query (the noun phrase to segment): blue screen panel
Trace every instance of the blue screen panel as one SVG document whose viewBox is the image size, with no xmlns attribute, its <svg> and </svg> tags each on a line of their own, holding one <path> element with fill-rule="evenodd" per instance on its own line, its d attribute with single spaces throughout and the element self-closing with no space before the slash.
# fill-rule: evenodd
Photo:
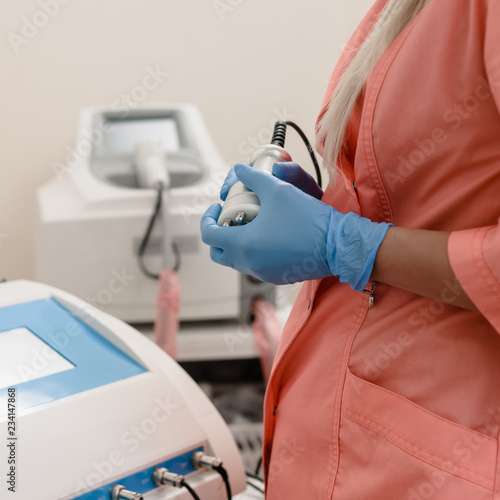
<svg viewBox="0 0 500 500">
<path fill-rule="evenodd" d="M 17 398 L 16 405 L 18 411 L 49 402 L 141 374 L 148 371 L 103 337 L 86 323 L 71 313 L 56 300 L 51 298 L 0 308 L 0 333 L 24 327 L 73 365 L 71 369 L 39 378 L 30 379 L 30 373 L 37 370 L 37 363 L 33 362 L 31 366 L 18 366 L 17 368 L 27 381 L 15 384 Z M 0 393 L 0 415 L 6 407 L 7 388 L 1 388 Z M 41 357 L 37 352 L 38 364 Z M 0 353 L 5 357 L 9 353 Z"/>
</svg>

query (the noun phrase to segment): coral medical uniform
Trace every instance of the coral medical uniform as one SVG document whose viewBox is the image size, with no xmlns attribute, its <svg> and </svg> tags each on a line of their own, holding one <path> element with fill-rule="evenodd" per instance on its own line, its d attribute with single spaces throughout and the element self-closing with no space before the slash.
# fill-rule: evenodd
<svg viewBox="0 0 500 500">
<path fill-rule="evenodd" d="M 450 232 L 449 257 L 457 279 L 481 312 L 473 312 L 432 300 L 383 284 L 376 284 L 373 294 L 355 292 L 335 278 L 305 282 L 284 330 L 265 400 L 264 466 L 268 500 L 312 499 L 357 500 L 500 500 L 499 428 L 500 424 L 500 107 L 500 0 L 431 0 L 382 56 L 370 76 L 350 122 L 346 146 L 334 186 L 327 189 L 323 201 L 343 212 L 354 211 L 372 220 L 392 222 L 397 226 Z M 334 73 L 325 97 L 326 106 L 342 70 L 366 36 L 387 0 L 377 1 L 350 40 Z M 459 292 L 457 282 L 445 281 L 442 285 L 442 298 L 452 302 Z"/>
</svg>

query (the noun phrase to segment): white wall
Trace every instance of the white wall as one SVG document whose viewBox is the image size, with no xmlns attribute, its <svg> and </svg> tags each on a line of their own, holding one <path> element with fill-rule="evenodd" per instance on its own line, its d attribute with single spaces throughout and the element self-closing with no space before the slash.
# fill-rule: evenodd
<svg viewBox="0 0 500 500">
<path fill-rule="evenodd" d="M 0 275 L 9 279 L 34 277 L 34 226 L 36 188 L 54 175 L 53 162 L 64 162 L 68 147 L 74 143 L 78 111 L 85 106 L 110 103 L 133 90 L 141 81 L 149 66 L 168 73 L 156 90 L 149 91 L 145 102 L 193 102 L 200 108 L 222 155 L 229 163 L 249 160 L 241 155 L 252 137 L 265 136 L 270 123 L 282 113 L 298 122 L 312 140 L 315 120 L 331 70 L 351 32 L 373 2 L 369 0 L 310 0 L 303 2 L 275 0 L 24 0 L 4 3 L 0 20 L 0 59 L 3 65 L 0 98 Z M 286 144 L 293 157 L 306 166 L 310 165 L 300 142 L 293 140 Z M 46 25 L 29 29 L 30 21 Z M 44 15 L 43 4 L 51 16 Z"/>
</svg>

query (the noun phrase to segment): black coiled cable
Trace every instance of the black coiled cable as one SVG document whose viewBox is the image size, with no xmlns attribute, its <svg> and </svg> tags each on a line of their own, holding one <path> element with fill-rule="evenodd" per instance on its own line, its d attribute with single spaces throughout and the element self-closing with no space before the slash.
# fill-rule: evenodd
<svg viewBox="0 0 500 500">
<path fill-rule="evenodd" d="M 315 169 L 317 180 L 318 185 L 322 188 L 322 177 L 319 165 L 315 155 L 314 150 L 311 145 L 305 134 L 299 126 L 295 123 L 291 121 L 285 121 L 286 125 L 291 126 L 299 135 L 302 139 L 306 146 L 309 153 Z"/>
<path fill-rule="evenodd" d="M 219 466 L 213 467 L 214 470 L 220 474 L 224 482 L 226 488 L 227 496 L 228 500 L 231 500 L 232 496 L 231 488 L 230 485 L 227 472 L 225 468 L 221 465 Z"/>
<path fill-rule="evenodd" d="M 200 498 L 197 494 L 188 483 L 184 480 L 182 480 L 181 485 L 186 488 L 193 498 L 195 500 L 200 500 Z"/>
<path fill-rule="evenodd" d="M 271 140 L 271 144 L 284 148 L 285 143 L 287 126 L 291 126 L 299 135 L 305 144 L 309 153 L 315 169 L 318 185 L 322 188 L 322 177 L 320 168 L 313 149 L 307 137 L 300 127 L 295 123 L 291 121 L 276 121 L 274 128 L 273 135 Z"/>
<path fill-rule="evenodd" d="M 286 135 L 287 123 L 286 123 L 282 121 L 279 121 L 275 123 L 274 130 L 271 142 L 271 144 L 276 145 L 284 149 Z"/>
<path fill-rule="evenodd" d="M 247 484 L 257 490 L 263 494 L 265 494 L 264 487 L 264 482 L 262 478 L 258 476 L 258 473 L 254 473 L 248 470 L 245 470 L 245 471 L 247 478 Z M 248 479 L 249 478 L 259 481 L 259 483 L 263 486 L 258 486 Z"/>
<path fill-rule="evenodd" d="M 147 269 L 143 260 L 149 241 L 150 237 L 163 202 L 163 184 L 160 184 L 157 189 L 157 195 L 153 212 L 148 223 L 145 233 L 138 250 L 138 265 L 143 274 L 149 278 L 157 280 L 159 279 L 159 274 L 153 273 Z M 173 270 L 178 273 L 180 266 L 180 253 L 177 245 L 173 242 L 172 247 L 175 257 L 175 264 Z"/>
</svg>

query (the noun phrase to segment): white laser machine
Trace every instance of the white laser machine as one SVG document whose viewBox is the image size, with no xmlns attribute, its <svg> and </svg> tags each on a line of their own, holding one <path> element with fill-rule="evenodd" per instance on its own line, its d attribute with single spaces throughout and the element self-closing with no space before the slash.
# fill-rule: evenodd
<svg viewBox="0 0 500 500">
<path fill-rule="evenodd" d="M 75 147 L 70 149 L 66 164 L 55 164 L 56 177 L 38 191 L 37 280 L 71 292 L 109 313 L 131 323 L 146 323 L 154 321 L 158 283 L 145 276 L 138 266 L 138 252 L 155 204 L 155 178 L 168 186 L 168 210 L 163 212 L 163 224 L 155 224 L 144 257 L 144 263 L 148 269 L 159 272 L 166 261 L 173 260 L 166 258 L 162 235 L 167 234 L 180 259 L 179 276 L 182 293 L 180 321 L 221 320 L 246 317 L 256 295 L 273 301 L 274 287 L 248 278 L 211 262 L 209 248 L 201 242 L 199 226 L 202 214 L 210 204 L 219 200 L 219 189 L 227 173 L 227 168 L 213 144 L 199 112 L 194 106 L 176 104 L 133 108 L 125 111 L 102 108 L 87 109 L 82 112 Z"/>
<path fill-rule="evenodd" d="M 226 488 L 215 457 L 222 459 L 234 495 L 245 490 L 245 474 L 238 450 L 227 426 L 205 395 L 183 370 L 159 348 L 132 327 L 65 292 L 37 283 L 18 281 L 0 284 L 0 434 L 4 440 L 2 460 L 7 472 L 2 485 L 2 492 L 10 488 L 20 500 L 143 500 L 191 499 L 190 487 L 202 500 L 226 500 Z"/>
</svg>

